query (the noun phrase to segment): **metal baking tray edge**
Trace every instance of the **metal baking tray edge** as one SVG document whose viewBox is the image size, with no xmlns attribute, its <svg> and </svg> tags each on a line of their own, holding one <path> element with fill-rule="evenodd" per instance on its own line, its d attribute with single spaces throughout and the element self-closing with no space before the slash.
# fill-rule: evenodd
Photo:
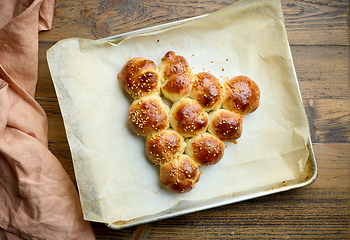
<svg viewBox="0 0 350 240">
<path fill-rule="evenodd" d="M 309 139 L 307 147 L 308 147 L 310 154 L 306 164 L 305 168 L 299 178 L 292 180 L 279 182 L 262 188 L 257 188 L 242 192 L 237 192 L 207 200 L 194 203 L 187 201 L 180 202 L 173 207 L 165 211 L 152 215 L 125 221 L 121 220 L 110 224 L 106 224 L 109 228 L 117 230 L 138 225 L 152 222 L 165 219 L 200 211 L 218 207 L 251 199 L 286 191 L 307 186 L 313 183 L 316 179 L 318 174 L 318 170 L 310 138 Z"/>
<path fill-rule="evenodd" d="M 118 40 L 121 41 L 129 37 L 142 35 L 143 34 L 150 34 L 154 32 L 156 32 L 184 24 L 194 20 L 197 20 L 210 14 L 204 14 L 206 15 L 202 15 L 194 17 L 184 19 L 176 21 L 158 25 L 146 28 L 136 30 L 112 36 L 107 37 L 105 38 L 97 39 L 97 41 L 114 41 Z"/>
<path fill-rule="evenodd" d="M 251 190 L 243 192 L 238 192 L 199 202 L 194 204 L 188 201 L 183 201 L 171 208 L 165 211 L 160 212 L 156 214 L 145 216 L 138 218 L 124 221 L 124 220 L 114 222 L 110 224 L 106 223 L 109 228 L 117 230 L 138 225 L 174 217 L 199 211 L 205 210 L 222 206 L 238 202 L 273 194 L 310 185 L 316 180 L 318 174 L 318 170 L 310 136 L 309 137 L 307 145 L 310 154 L 304 169 L 299 178 L 292 180 L 284 181 L 260 188 L 251 189 Z M 145 34 L 149 34 L 184 24 L 191 21 L 199 19 L 208 15 L 208 14 L 199 16 L 150 27 L 116 35 L 104 38 L 98 39 L 98 41 L 108 41 L 119 42 L 129 37 Z M 293 62 L 292 60 L 294 74 L 300 98 L 302 99 Z M 292 56 L 291 51 L 289 56 Z"/>
</svg>

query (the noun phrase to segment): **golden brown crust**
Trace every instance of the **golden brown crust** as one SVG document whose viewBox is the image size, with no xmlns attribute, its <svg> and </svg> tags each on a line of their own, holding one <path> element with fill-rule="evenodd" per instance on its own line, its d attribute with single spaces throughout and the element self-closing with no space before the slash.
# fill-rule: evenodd
<svg viewBox="0 0 350 240">
<path fill-rule="evenodd" d="M 187 61 L 183 56 L 177 55 L 172 51 L 168 51 L 162 59 L 159 67 L 159 71 L 161 75 L 163 84 L 161 88 L 163 93 L 166 98 L 173 102 L 179 100 L 180 98 L 187 97 L 190 93 L 192 87 L 193 77 L 194 75 Z"/>
<path fill-rule="evenodd" d="M 171 191 L 175 193 L 185 193 L 190 191 L 194 188 L 200 177 L 201 172 L 198 167 L 193 161 L 193 160 L 186 155 L 182 154 L 183 155 L 178 155 L 175 159 L 160 166 L 160 175 L 159 180 L 162 185 Z"/>
<path fill-rule="evenodd" d="M 190 139 L 187 144 L 185 152 L 190 157 L 195 161 L 198 166 L 206 166 L 213 165 L 217 163 L 221 160 L 224 155 L 225 146 L 223 142 L 211 134 L 207 133 L 203 133 L 196 136 Z"/>
<path fill-rule="evenodd" d="M 126 63 L 118 74 L 118 78 L 122 86 L 134 99 L 128 111 L 128 121 L 131 128 L 137 135 L 147 136 L 145 144 L 146 155 L 150 162 L 160 166 L 160 173 L 159 180 L 162 185 L 175 193 L 185 193 L 191 191 L 200 178 L 201 172 L 197 166 L 207 166 L 217 164 L 224 156 L 225 146 L 224 142 L 233 142 L 242 136 L 243 117 L 247 114 L 254 112 L 260 104 L 260 89 L 254 81 L 245 76 L 237 76 L 222 83 L 212 73 L 204 72 L 194 74 L 187 61 L 183 56 L 176 55 L 174 51 L 168 51 L 161 60 L 158 71 L 156 64 L 152 60 L 136 57 Z M 173 102 L 171 109 L 163 103 L 160 92 L 168 99 Z"/>
<path fill-rule="evenodd" d="M 147 137 L 145 145 L 146 154 L 148 158 L 153 164 L 160 165 L 170 161 L 174 159 L 178 155 L 183 153 L 186 145 L 184 141 L 183 137 L 173 130 L 168 129 L 161 132 L 151 135 Z"/>
<path fill-rule="evenodd" d="M 208 131 L 219 139 L 224 142 L 232 141 L 236 140 L 241 137 L 242 133 L 243 125 L 243 117 L 240 115 L 224 109 L 220 109 L 210 113 L 209 118 L 209 124 Z"/>
<path fill-rule="evenodd" d="M 169 116 L 168 118 L 169 111 L 169 107 L 163 103 L 161 97 L 157 96 L 148 96 L 150 97 L 145 97 L 138 100 L 134 100 L 130 106 L 128 113 L 128 121 L 131 128 L 137 135 L 146 136 L 166 129 L 169 125 Z"/>
<path fill-rule="evenodd" d="M 160 94 L 160 76 L 156 64 L 152 61 L 148 59 L 142 58 L 137 57 L 132 59 L 125 63 L 122 69 L 118 74 L 118 78 L 123 88 L 135 99 L 151 95 L 156 93 Z"/>
<path fill-rule="evenodd" d="M 170 111 L 170 124 L 174 130 L 180 134 L 185 137 L 192 137 L 200 133 L 205 132 L 208 125 L 208 115 L 196 100 L 185 98 L 175 103 L 174 103 Z"/>
<path fill-rule="evenodd" d="M 224 87 L 224 96 L 222 106 L 225 109 L 244 115 L 254 112 L 258 108 L 260 101 L 260 90 L 258 86 L 254 81 L 249 78 L 245 76 L 237 76 L 227 80 L 223 83 Z"/>
<path fill-rule="evenodd" d="M 224 93 L 222 84 L 220 83 L 219 79 L 210 73 L 206 72 L 203 72 L 195 74 L 194 81 L 191 92 L 190 97 L 198 101 L 201 106 L 207 111 L 214 110 L 220 108 L 223 97 L 223 93 Z"/>
</svg>

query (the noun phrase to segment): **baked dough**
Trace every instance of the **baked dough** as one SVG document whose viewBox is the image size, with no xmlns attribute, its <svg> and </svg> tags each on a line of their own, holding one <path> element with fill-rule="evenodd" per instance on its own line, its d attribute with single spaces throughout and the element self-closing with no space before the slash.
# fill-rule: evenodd
<svg viewBox="0 0 350 240">
<path fill-rule="evenodd" d="M 223 82 L 224 88 L 224 97 L 222 105 L 223 108 L 234 112 L 242 115 L 246 115 L 255 111 L 258 107 L 260 103 L 260 90 L 257 84 L 253 80 L 246 76 L 237 76 Z"/>
<path fill-rule="evenodd" d="M 194 188 L 200 177 L 201 173 L 194 161 L 191 158 L 184 154 L 180 154 L 175 159 L 160 166 L 160 173 L 159 180 L 162 185 L 171 191 L 175 193 L 185 193 L 190 191 Z"/>
<path fill-rule="evenodd" d="M 180 134 L 185 137 L 192 137 L 198 134 L 206 131 L 208 124 L 208 115 L 200 105 L 197 101 L 189 98 L 184 98 L 179 101 L 175 102 L 172 106 L 170 110 L 170 124 L 172 128 Z"/>
<path fill-rule="evenodd" d="M 146 138 L 145 148 L 146 154 L 148 158 L 152 163 L 156 165 L 160 165 L 175 159 L 176 156 L 183 153 L 185 149 L 186 145 L 183 137 L 172 129 L 168 129 L 158 133 L 150 135 Z"/>
<path fill-rule="evenodd" d="M 195 74 L 194 81 L 190 95 L 191 98 L 196 100 L 203 107 L 205 111 L 215 110 L 221 107 L 223 96 L 224 90 L 223 92 L 223 87 L 218 78 L 216 78 L 213 74 L 206 72 L 203 72 Z"/>
<path fill-rule="evenodd" d="M 143 58 L 137 57 L 132 59 L 125 63 L 125 64 L 121 70 L 118 74 L 118 78 L 123 88 L 130 94 L 132 98 L 137 99 L 154 94 L 160 94 L 160 76 L 156 64 L 151 60 Z"/>
<path fill-rule="evenodd" d="M 144 97 L 140 99 L 133 101 L 129 108 L 128 115 L 128 121 L 130 126 L 134 133 L 138 135 L 145 136 L 159 132 L 168 128 L 169 126 L 169 107 L 162 102 L 162 97 L 153 95 L 155 96 Z"/>
<path fill-rule="evenodd" d="M 243 117 L 240 115 L 236 113 L 223 109 L 219 109 L 209 114 L 209 122 L 208 131 L 223 142 L 231 142 L 236 140 L 241 137 L 242 133 L 243 125 Z"/>
<path fill-rule="evenodd" d="M 182 56 L 176 55 L 174 51 L 168 51 L 162 59 L 158 70 L 156 64 L 151 60 L 138 57 L 131 59 L 126 63 L 118 74 L 118 78 L 122 86 L 134 99 L 128 111 L 128 123 L 136 135 L 146 136 L 145 147 L 145 152 L 149 161 L 160 167 L 159 181 L 166 188 L 175 193 L 185 193 L 191 191 L 200 178 L 201 172 L 197 166 L 208 166 L 216 164 L 223 158 L 225 150 L 225 142 L 233 142 L 242 136 L 243 116 L 255 111 L 260 103 L 260 89 L 254 81 L 245 76 L 237 76 L 221 83 L 214 75 L 208 72 L 201 72 L 194 75 L 186 59 Z M 161 96 L 170 100 L 171 108 L 163 102 Z"/>
<path fill-rule="evenodd" d="M 176 55 L 174 51 L 168 51 L 165 55 L 161 60 L 159 67 L 159 71 L 161 76 L 162 85 L 161 89 L 164 96 L 171 101 L 175 102 L 182 98 L 186 97 L 190 94 L 192 86 L 194 75 L 186 59 L 182 56 Z"/>
<path fill-rule="evenodd" d="M 209 133 L 202 133 L 188 140 L 185 152 L 188 156 L 194 160 L 198 166 L 206 166 L 213 165 L 219 162 L 224 156 L 225 146 L 223 142 Z"/>
</svg>

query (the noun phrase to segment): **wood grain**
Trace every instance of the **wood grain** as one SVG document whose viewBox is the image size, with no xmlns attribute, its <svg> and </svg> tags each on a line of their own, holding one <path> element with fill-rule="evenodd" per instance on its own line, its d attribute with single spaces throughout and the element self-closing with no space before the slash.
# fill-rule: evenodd
<svg viewBox="0 0 350 240">
<path fill-rule="evenodd" d="M 317 163 L 319 170 L 318 176 L 315 182 L 306 188 L 322 188 L 326 189 L 343 188 L 350 188 L 350 172 L 349 168 L 350 164 L 349 154 L 350 150 L 350 145 L 347 143 L 316 143 L 318 144 L 313 144 L 316 155 Z M 350 191 L 348 196 L 350 198 Z"/>
<path fill-rule="evenodd" d="M 90 0 L 83 1 L 67 0 L 56 0 L 55 16 L 52 30 L 40 34 L 40 41 L 45 42 L 55 42 L 65 38 L 78 37 L 92 39 L 96 39 L 170 22 L 213 12 L 236 2 L 235 0 L 196 1 L 178 0 L 170 0 L 152 1 L 136 0 L 132 1 L 124 0 L 106 0 L 102 1 Z M 282 3 L 288 35 L 291 44 L 304 45 L 349 45 L 348 38 L 349 31 L 346 24 L 347 16 L 347 9 L 349 2 L 345 0 L 341 1 L 312 0 L 308 1 L 295 0 L 282 1 Z"/>
<path fill-rule="evenodd" d="M 302 0 L 298 0 L 294 1 L 282 1 L 282 6 L 284 14 L 286 29 L 288 33 L 288 38 L 292 45 L 349 45 L 349 29 L 347 25 L 349 1 L 346 0 L 342 1 L 333 1 L 311 0 L 306 1 Z"/>
<path fill-rule="evenodd" d="M 58 36 L 60 39 L 72 37 L 80 37 L 92 39 L 101 38 L 114 35 L 125 32 L 169 22 L 200 15 L 215 11 L 234 2 L 232 1 L 219 0 L 210 2 L 204 1 L 187 1 L 183 0 L 177 1 L 166 0 L 162 1 L 141 1 L 143 0 L 133 1 L 122 0 L 116 1 L 112 0 L 98 1 L 93 0 L 81 1 L 61 1 L 56 1 L 55 16 L 53 23 L 54 26 L 59 26 L 59 28 L 53 27 L 53 30 L 41 35 L 41 41 L 56 41 Z M 59 29 L 65 27 L 65 32 Z M 74 22 L 74 24 L 69 23 Z"/>
<path fill-rule="evenodd" d="M 350 57 L 349 46 L 291 46 L 292 55 L 303 99 L 320 98 L 349 98 L 349 91 L 350 87 L 349 76 L 349 71 Z"/>
<path fill-rule="evenodd" d="M 350 97 L 349 6 L 349 0 L 282 0 L 286 28 L 302 97 L 309 122 L 311 136 L 319 170 L 317 180 L 309 186 L 242 202 L 155 222 L 119 230 L 113 230 L 100 223 L 91 223 L 97 239 L 274 239 L 350 239 Z M 39 33 L 39 66 L 36 99 L 44 109 L 48 116 L 49 140 L 49 148 L 62 164 L 75 185 L 76 181 L 69 147 L 61 114 L 47 64 L 45 55 L 48 48 L 61 39 L 75 37 L 96 39 L 212 12 L 232 4 L 236 0 L 161 0 L 157 1 L 143 0 L 56 0 L 55 13 L 52 30 Z"/>
<path fill-rule="evenodd" d="M 311 138 L 313 143 L 344 143 L 349 142 L 350 138 L 350 117 L 348 109 L 350 109 L 349 98 L 343 99 L 304 99 L 304 104 L 305 108 L 308 118 L 310 130 Z"/>
</svg>

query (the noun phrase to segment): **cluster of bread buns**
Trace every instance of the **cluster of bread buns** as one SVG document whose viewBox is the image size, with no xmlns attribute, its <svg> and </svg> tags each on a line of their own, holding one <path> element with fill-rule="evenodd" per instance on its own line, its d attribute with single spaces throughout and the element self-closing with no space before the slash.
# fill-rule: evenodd
<svg viewBox="0 0 350 240">
<path fill-rule="evenodd" d="M 156 64 L 151 60 L 139 57 L 131 59 L 126 63 L 118 74 L 118 78 L 122 86 L 130 95 L 134 99 L 130 106 L 128 113 L 128 121 L 131 128 L 137 135 L 146 136 L 145 149 L 147 157 L 152 163 L 160 166 L 160 183 L 174 193 L 183 193 L 191 191 L 198 181 L 201 174 L 198 166 L 208 166 L 218 163 L 224 155 L 225 146 L 223 142 L 233 142 L 241 136 L 244 116 L 255 111 L 259 105 L 260 91 L 256 83 L 246 76 L 237 76 L 223 82 L 210 73 L 204 72 L 194 74 L 187 61 L 183 56 L 176 55 L 174 51 L 168 51 L 162 59 L 158 69 Z M 162 95 L 172 103 L 170 107 L 163 102 Z"/>
</svg>

